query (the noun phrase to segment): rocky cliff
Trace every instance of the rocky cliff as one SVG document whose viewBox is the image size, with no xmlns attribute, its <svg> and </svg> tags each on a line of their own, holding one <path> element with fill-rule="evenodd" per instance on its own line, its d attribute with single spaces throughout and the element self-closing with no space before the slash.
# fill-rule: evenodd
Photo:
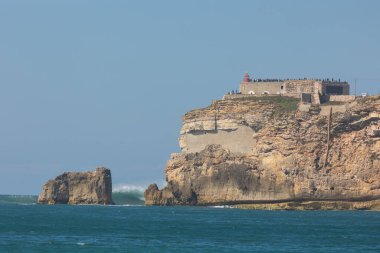
<svg viewBox="0 0 380 253">
<path fill-rule="evenodd" d="M 145 193 L 145 204 L 152 205 L 237 205 L 241 207 L 258 208 L 302 209 L 380 209 L 380 97 L 371 97 L 338 106 L 346 109 L 335 112 L 333 105 L 318 106 L 314 105 L 302 110 L 297 110 L 297 99 L 282 97 L 254 97 L 250 98 L 216 101 L 209 107 L 191 111 L 185 114 L 179 140 L 182 153 L 173 154 L 167 163 L 166 172 L 167 186 L 161 190 L 154 184 L 149 186 Z M 320 113 L 328 111 L 332 108 L 332 114 Z"/>
<path fill-rule="evenodd" d="M 38 196 L 38 203 L 47 204 L 113 204 L 112 197 L 112 187 L 111 170 L 104 168 L 97 168 L 94 172 L 67 172 L 60 175 L 54 179 L 50 180 L 45 184 L 44 184 L 42 193 Z"/>
</svg>

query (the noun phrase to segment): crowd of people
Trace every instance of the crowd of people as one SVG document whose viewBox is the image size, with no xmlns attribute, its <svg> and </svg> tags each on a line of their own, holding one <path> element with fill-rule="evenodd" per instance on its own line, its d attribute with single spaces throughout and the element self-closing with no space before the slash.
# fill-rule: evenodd
<svg viewBox="0 0 380 253">
<path fill-rule="evenodd" d="M 341 81 L 341 79 L 328 78 L 322 79 L 311 79 L 304 77 L 306 78 L 290 79 L 291 78 L 283 79 L 274 79 L 270 78 L 262 79 L 253 79 L 250 81 L 255 82 L 282 82 L 292 80 L 312 80 L 325 82 L 342 83 L 347 83 L 347 81 Z"/>
</svg>

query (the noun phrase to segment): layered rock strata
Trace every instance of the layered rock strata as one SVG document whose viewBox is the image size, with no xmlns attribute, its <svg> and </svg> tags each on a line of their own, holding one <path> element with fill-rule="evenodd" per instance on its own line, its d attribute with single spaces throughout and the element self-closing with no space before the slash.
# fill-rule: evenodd
<svg viewBox="0 0 380 253">
<path fill-rule="evenodd" d="M 82 172 L 66 172 L 53 179 L 49 180 L 43 185 L 43 189 L 38 198 L 38 203 L 45 204 L 103 204 L 101 205 L 113 204 L 112 197 L 112 187 L 111 170 L 102 167 L 95 170 L 96 171 Z"/>
<path fill-rule="evenodd" d="M 329 203 L 349 203 L 338 206 L 344 209 L 375 209 L 379 208 L 380 190 L 380 97 L 371 97 L 345 104 L 345 112 L 333 112 L 331 116 L 319 113 L 330 109 L 314 105 L 306 111 L 297 110 L 297 100 L 290 98 L 255 98 L 250 99 L 217 101 L 207 108 L 194 110 L 184 115 L 180 138 L 181 153 L 172 155 L 166 166 L 166 176 L 167 186 L 160 191 L 156 185 L 150 185 L 145 193 L 145 204 L 150 205 L 238 205 L 253 208 L 265 204 L 269 207 L 281 207 L 280 203 L 298 203 L 284 206 L 309 209 L 310 205 L 304 203 L 321 202 L 310 206 L 314 208 L 327 206 L 333 209 L 334 205 Z"/>
</svg>

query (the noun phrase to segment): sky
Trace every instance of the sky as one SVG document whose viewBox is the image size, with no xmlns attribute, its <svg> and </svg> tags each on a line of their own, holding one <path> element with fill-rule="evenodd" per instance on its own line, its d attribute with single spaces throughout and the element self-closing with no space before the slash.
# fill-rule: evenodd
<svg viewBox="0 0 380 253">
<path fill-rule="evenodd" d="M 230 90 L 237 89 L 244 73 L 248 72 L 256 78 L 339 78 L 357 84 L 357 94 L 364 92 L 372 94 L 380 93 L 380 1 L 320 0 L 302 1 L 244 0 L 230 1 L 217 0 L 171 1 L 100 1 L 94 0 L 40 1 L 0 0 L 0 194 L 38 194 L 47 180 L 67 171 L 84 171 L 103 166 L 110 168 L 114 185 L 127 185 L 146 186 L 150 183 L 163 184 L 165 164 L 171 153 L 179 152 L 178 140 L 182 116 L 189 110 L 206 106 Z"/>
</svg>

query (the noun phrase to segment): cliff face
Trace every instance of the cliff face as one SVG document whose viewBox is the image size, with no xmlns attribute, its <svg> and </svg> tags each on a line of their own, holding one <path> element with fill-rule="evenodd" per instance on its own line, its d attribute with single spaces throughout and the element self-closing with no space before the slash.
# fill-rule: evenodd
<svg viewBox="0 0 380 253">
<path fill-rule="evenodd" d="M 192 111 L 184 115 L 180 138 L 181 153 L 172 155 L 166 166 L 166 174 L 167 186 L 160 191 L 155 184 L 150 186 L 145 193 L 146 205 L 205 205 L 228 204 L 272 204 L 276 203 L 318 201 L 369 202 L 368 206 L 360 208 L 378 208 L 380 196 L 380 97 L 372 97 L 350 103 L 345 105 L 345 112 L 332 113 L 331 120 L 322 112 L 330 109 L 312 105 L 307 111 L 296 110 L 297 101 L 291 98 L 269 97 L 240 100 L 226 100 L 216 101 L 209 107 Z"/>
<path fill-rule="evenodd" d="M 112 197 L 112 187 L 111 170 L 104 168 L 98 168 L 92 172 L 67 172 L 60 175 L 54 179 L 50 180 L 43 186 L 43 190 L 38 199 L 38 203 L 47 204 L 113 204 Z"/>
</svg>

